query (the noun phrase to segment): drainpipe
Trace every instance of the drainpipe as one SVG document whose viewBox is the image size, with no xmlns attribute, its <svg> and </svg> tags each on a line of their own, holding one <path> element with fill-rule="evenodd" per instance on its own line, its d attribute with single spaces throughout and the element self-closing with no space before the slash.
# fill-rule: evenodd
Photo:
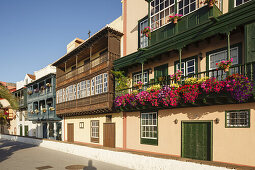
<svg viewBox="0 0 255 170">
<path fill-rule="evenodd" d="M 227 32 L 227 44 L 228 48 L 227 53 L 227 59 L 230 60 L 230 32 Z"/>
</svg>

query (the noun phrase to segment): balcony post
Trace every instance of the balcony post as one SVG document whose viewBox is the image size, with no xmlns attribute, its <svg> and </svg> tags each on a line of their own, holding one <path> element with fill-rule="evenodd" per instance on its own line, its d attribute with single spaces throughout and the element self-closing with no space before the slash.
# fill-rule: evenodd
<svg viewBox="0 0 255 170">
<path fill-rule="evenodd" d="M 66 72 L 66 61 L 65 63 L 65 74 Z"/>
<path fill-rule="evenodd" d="M 230 60 L 230 32 L 227 32 L 227 47 L 228 45 L 227 50 L 228 48 L 227 53 L 227 59 Z"/>
<path fill-rule="evenodd" d="M 144 65 L 144 62 L 141 62 L 142 68 L 142 78 L 141 76 L 142 80 L 142 83 L 144 83 L 144 67 L 143 69 Z"/>
<path fill-rule="evenodd" d="M 182 52 L 182 48 L 180 48 L 178 49 L 179 53 L 179 61 L 180 65 L 179 68 L 180 72 L 182 70 L 182 66 L 181 62 L 182 64 L 181 60 Z"/>
</svg>

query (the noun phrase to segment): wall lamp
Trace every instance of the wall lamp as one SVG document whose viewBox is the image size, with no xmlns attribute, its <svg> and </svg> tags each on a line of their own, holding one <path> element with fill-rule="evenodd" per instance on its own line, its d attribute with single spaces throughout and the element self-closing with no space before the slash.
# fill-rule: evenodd
<svg viewBox="0 0 255 170">
<path fill-rule="evenodd" d="M 177 121 L 179 120 L 175 119 L 174 122 L 176 124 L 179 122 Z"/>
<path fill-rule="evenodd" d="M 219 120 L 221 119 L 217 118 L 214 120 L 215 124 L 217 124 L 221 121 Z"/>
<path fill-rule="evenodd" d="M 201 61 L 203 58 L 201 51 L 198 55 L 198 56 L 200 59 Z"/>
</svg>

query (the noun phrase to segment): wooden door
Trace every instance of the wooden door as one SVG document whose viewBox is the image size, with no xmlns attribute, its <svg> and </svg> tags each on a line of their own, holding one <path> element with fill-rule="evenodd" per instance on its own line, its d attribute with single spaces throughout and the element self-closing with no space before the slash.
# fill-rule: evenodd
<svg viewBox="0 0 255 170">
<path fill-rule="evenodd" d="M 28 126 L 26 126 L 28 125 L 24 126 L 24 130 L 25 136 L 28 136 Z"/>
<path fill-rule="evenodd" d="M 74 142 L 74 124 L 72 123 L 68 124 L 67 125 L 67 141 L 70 142 Z"/>
<path fill-rule="evenodd" d="M 201 160 L 206 160 L 210 161 L 211 159 L 211 142 L 212 136 L 211 138 L 212 133 L 211 128 L 211 122 L 184 122 L 182 125 L 182 157 Z"/>
<path fill-rule="evenodd" d="M 103 130 L 103 146 L 108 147 L 116 148 L 115 147 L 115 123 L 104 123 Z"/>
</svg>

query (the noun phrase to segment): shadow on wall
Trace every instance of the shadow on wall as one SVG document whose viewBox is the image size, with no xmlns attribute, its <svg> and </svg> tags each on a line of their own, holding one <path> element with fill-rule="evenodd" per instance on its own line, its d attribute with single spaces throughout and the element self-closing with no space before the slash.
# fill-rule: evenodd
<svg viewBox="0 0 255 170">
<path fill-rule="evenodd" d="M 36 145 L 29 144 L 18 142 L 13 141 L 4 139 L 0 139 L 0 162 L 1 162 L 11 157 L 11 155 L 15 153 L 15 152 L 20 150 L 29 148 L 36 147 Z"/>
</svg>

